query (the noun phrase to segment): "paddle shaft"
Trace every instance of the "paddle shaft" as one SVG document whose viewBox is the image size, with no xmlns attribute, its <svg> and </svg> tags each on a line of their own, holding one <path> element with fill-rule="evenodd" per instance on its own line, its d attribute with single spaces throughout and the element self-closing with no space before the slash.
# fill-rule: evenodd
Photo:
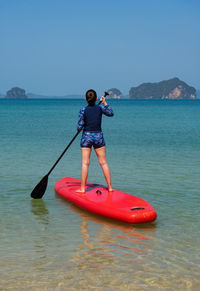
<svg viewBox="0 0 200 291">
<path fill-rule="evenodd" d="M 75 135 L 69 143 L 58 159 L 54 164 L 47 174 L 48 177 L 50 174 L 56 166 L 65 153 L 68 149 L 79 134 L 83 129 L 82 129 L 78 131 L 77 132 Z M 108 93 L 106 92 L 105 91 L 104 97 L 106 97 Z M 98 104 L 99 105 L 101 104 L 101 100 Z"/>
<path fill-rule="evenodd" d="M 70 142 L 62 153 L 58 159 L 52 167 L 47 174 L 48 177 L 50 174 L 56 166 L 65 153 L 71 145 L 78 135 L 82 130 L 78 131 L 77 132 Z"/>
</svg>

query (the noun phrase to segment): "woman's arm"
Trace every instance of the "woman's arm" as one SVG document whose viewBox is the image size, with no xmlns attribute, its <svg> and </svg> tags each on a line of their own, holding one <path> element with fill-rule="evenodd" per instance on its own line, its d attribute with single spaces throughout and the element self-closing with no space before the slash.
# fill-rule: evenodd
<svg viewBox="0 0 200 291">
<path fill-rule="evenodd" d="M 100 105 L 101 108 L 104 115 L 109 116 L 109 117 L 114 116 L 114 114 L 112 108 L 108 105 L 104 96 L 102 96 L 100 100 L 101 102 L 104 106 Z"/>
<path fill-rule="evenodd" d="M 83 128 L 84 124 L 84 115 L 85 107 L 81 109 L 80 110 L 78 120 L 77 127 L 77 131 L 79 131 Z"/>
<path fill-rule="evenodd" d="M 104 115 L 111 117 L 115 115 L 114 114 L 112 108 L 107 104 L 106 106 L 100 105 L 101 108 Z"/>
</svg>

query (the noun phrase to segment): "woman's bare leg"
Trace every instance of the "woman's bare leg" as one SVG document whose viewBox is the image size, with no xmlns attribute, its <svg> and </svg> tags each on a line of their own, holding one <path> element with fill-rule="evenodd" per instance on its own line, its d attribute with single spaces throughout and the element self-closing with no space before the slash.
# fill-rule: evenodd
<svg viewBox="0 0 200 291">
<path fill-rule="evenodd" d="M 82 156 L 82 162 L 81 179 L 81 188 L 75 192 L 85 192 L 85 188 L 87 180 L 88 174 L 88 170 L 90 162 L 91 148 L 81 148 Z"/>
<path fill-rule="evenodd" d="M 106 150 L 105 145 L 104 147 L 96 148 L 95 151 L 98 158 L 99 163 L 102 168 L 108 187 L 109 192 L 110 191 L 114 190 L 112 189 L 111 178 L 109 167 L 106 160 Z"/>
</svg>

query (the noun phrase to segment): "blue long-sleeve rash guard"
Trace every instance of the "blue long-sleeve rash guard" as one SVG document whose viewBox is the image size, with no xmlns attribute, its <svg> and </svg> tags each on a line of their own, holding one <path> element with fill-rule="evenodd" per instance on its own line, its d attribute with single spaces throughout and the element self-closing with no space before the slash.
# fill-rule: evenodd
<svg viewBox="0 0 200 291">
<path fill-rule="evenodd" d="M 101 131 L 101 126 L 102 114 L 103 114 L 110 117 L 114 115 L 112 108 L 108 105 L 104 106 L 102 105 L 98 105 L 94 104 L 96 105 L 89 105 L 80 109 L 77 127 L 78 132 L 79 131 L 83 128 L 84 131 L 97 132 Z"/>
</svg>

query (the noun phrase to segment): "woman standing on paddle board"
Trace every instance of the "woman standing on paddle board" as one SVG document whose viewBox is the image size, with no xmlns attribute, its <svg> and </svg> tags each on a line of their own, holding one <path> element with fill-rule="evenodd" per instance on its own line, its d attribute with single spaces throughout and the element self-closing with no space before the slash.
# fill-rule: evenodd
<svg viewBox="0 0 200 291">
<path fill-rule="evenodd" d="M 105 143 L 101 127 L 102 114 L 109 116 L 113 116 L 114 114 L 112 109 L 107 103 L 103 95 L 100 100 L 102 104 L 100 105 L 96 105 L 97 95 L 94 90 L 91 89 L 86 92 L 86 101 L 88 102 L 88 106 L 82 108 L 79 113 L 79 117 L 78 121 L 77 130 L 80 131 L 83 127 L 83 132 L 80 145 L 81 145 L 82 159 L 81 182 L 81 188 L 76 192 L 83 192 L 84 194 L 88 175 L 88 170 L 90 162 L 90 158 L 92 147 L 93 146 L 96 154 L 98 158 L 99 163 L 102 168 L 108 187 L 108 191 L 112 191 L 111 178 L 109 167 L 106 160 L 106 152 Z"/>
</svg>

